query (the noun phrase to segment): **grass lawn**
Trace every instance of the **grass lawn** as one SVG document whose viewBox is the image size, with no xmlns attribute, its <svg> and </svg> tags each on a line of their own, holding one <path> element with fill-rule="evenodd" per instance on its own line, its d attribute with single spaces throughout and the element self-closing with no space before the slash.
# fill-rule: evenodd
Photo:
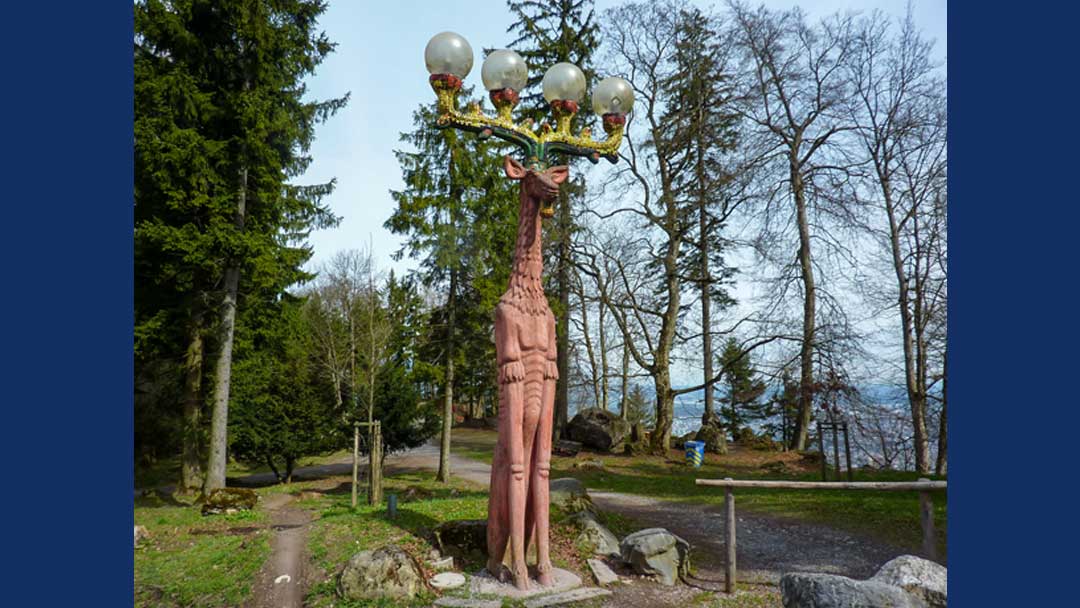
<svg viewBox="0 0 1080 608">
<path fill-rule="evenodd" d="M 804 463 L 798 453 L 736 449 L 725 456 L 708 454 L 699 470 L 686 465 L 682 451 L 672 449 L 668 456 L 629 456 L 582 452 L 575 458 L 552 456 L 552 477 L 576 477 L 590 489 L 639 494 L 668 500 L 723 505 L 724 489 L 694 485 L 697 478 L 771 479 L 820 481 L 820 466 Z M 914 552 L 922 548 L 918 492 L 740 489 L 735 492 L 737 509 L 822 523 L 882 540 Z M 496 435 L 494 431 L 475 429 L 454 429 L 453 452 L 489 462 Z M 939 556 L 947 555 L 946 528 L 947 522 L 946 491 L 933 492 Z M 912 481 L 920 477 L 915 473 L 891 471 L 855 471 L 855 481 Z M 585 459 L 600 459 L 606 467 L 604 471 L 576 469 L 575 463 Z M 777 461 L 785 463 L 782 469 L 775 468 Z"/>
<path fill-rule="evenodd" d="M 135 602 L 137 606 L 168 606 L 201 607 L 238 606 L 248 597 L 255 576 L 270 553 L 269 532 L 265 527 L 266 515 L 258 510 L 230 515 L 202 517 L 198 506 L 153 496 L 135 500 L 134 517 L 135 524 L 145 526 L 150 535 L 134 552 L 135 571 L 134 576 Z"/>
</svg>

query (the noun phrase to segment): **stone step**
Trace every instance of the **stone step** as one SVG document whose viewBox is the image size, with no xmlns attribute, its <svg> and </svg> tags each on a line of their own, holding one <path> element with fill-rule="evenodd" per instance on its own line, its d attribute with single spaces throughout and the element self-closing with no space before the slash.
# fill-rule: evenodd
<svg viewBox="0 0 1080 608">
<path fill-rule="evenodd" d="M 526 601 L 525 604 L 526 608 L 543 608 L 563 605 L 568 603 L 612 595 L 611 591 L 604 589 L 592 587 L 582 587 L 554 594 L 535 597 Z"/>
</svg>

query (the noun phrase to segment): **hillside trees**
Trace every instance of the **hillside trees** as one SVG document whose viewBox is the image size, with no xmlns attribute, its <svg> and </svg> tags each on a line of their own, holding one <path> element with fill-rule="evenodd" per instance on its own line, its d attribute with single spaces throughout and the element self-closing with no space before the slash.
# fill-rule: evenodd
<svg viewBox="0 0 1080 608">
<path fill-rule="evenodd" d="M 224 487 L 230 386 L 237 317 L 248 293 L 282 290 L 306 277 L 299 269 L 312 253 L 302 244 L 311 229 L 332 225 L 337 220 L 320 201 L 333 187 L 333 182 L 301 187 L 290 182 L 307 168 L 315 126 L 343 107 L 348 97 L 307 102 L 303 81 L 334 47 L 316 28 L 316 19 L 326 9 L 323 1 L 288 1 L 232 0 L 224 2 L 146 0 L 135 5 L 136 123 L 136 284 L 137 349 L 148 354 L 152 348 L 175 361 L 182 360 L 184 417 L 182 486 L 191 490 L 202 476 L 203 491 Z M 207 364 L 213 359 L 212 416 L 205 472 L 195 465 L 203 450 L 200 431 Z"/>
<path fill-rule="evenodd" d="M 843 109 L 851 90 L 843 68 L 853 51 L 852 17 L 838 14 L 811 26 L 798 8 L 778 13 L 763 6 L 755 10 L 739 2 L 728 3 L 732 16 L 731 40 L 741 60 L 742 69 L 739 75 L 739 114 L 749 127 L 746 131 L 747 144 L 762 171 L 761 198 L 763 202 L 757 252 L 781 270 L 774 280 L 778 304 L 783 302 L 791 284 L 796 283 L 802 305 L 799 361 L 800 401 L 792 447 L 805 450 L 812 412 L 815 354 L 828 340 L 843 339 L 843 309 L 833 299 L 822 299 L 821 265 L 813 250 L 828 247 L 827 255 L 843 256 L 847 251 L 836 243 L 826 223 L 839 217 L 842 223 L 848 214 L 829 179 L 845 170 L 836 151 L 843 135 L 854 128 Z M 830 330 L 833 336 L 825 337 L 818 319 L 824 314 L 841 317 Z M 787 255 L 791 227 L 795 232 L 794 256 Z M 823 303 L 832 309 L 824 312 L 818 306 Z M 777 305 L 771 314 L 779 314 L 783 309 Z"/>
<path fill-rule="evenodd" d="M 875 303 L 892 304 L 898 315 L 903 361 L 903 375 L 912 423 L 915 467 L 919 473 L 928 474 L 931 468 L 928 420 L 928 405 L 936 379 L 943 377 L 944 316 L 946 302 L 945 259 L 945 189 L 947 165 L 944 84 L 930 58 L 931 43 L 920 37 L 909 13 L 896 32 L 888 17 L 876 11 L 859 22 L 854 50 L 847 65 L 855 94 L 850 109 L 861 154 L 870 160 L 863 176 L 867 198 L 878 206 L 880 219 L 868 227 L 888 259 L 894 287 L 870 295 Z M 937 431 L 945 438 L 946 428 L 943 423 Z"/>
</svg>

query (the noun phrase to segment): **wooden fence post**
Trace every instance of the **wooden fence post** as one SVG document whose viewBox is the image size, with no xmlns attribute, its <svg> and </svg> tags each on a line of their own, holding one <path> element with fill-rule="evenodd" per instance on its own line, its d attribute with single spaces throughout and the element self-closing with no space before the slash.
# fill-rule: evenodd
<svg viewBox="0 0 1080 608">
<path fill-rule="evenodd" d="M 851 454 L 850 445 L 848 424 L 846 420 L 843 424 L 845 451 L 848 481 L 853 481 L 853 475 L 851 461 Z"/>
<path fill-rule="evenodd" d="M 825 439 L 820 420 L 818 421 L 817 426 L 819 445 L 822 463 L 822 481 L 828 481 L 827 476 L 827 460 L 825 446 Z"/>
<path fill-rule="evenodd" d="M 358 467 L 359 453 L 359 426 L 354 423 L 354 445 L 352 467 L 352 479 L 351 502 L 352 509 L 355 509 L 357 505 Z"/>
<path fill-rule="evenodd" d="M 839 444 L 838 427 L 839 425 L 836 421 L 831 422 L 833 443 L 834 461 L 835 472 L 834 475 L 834 479 L 838 481 L 840 480 L 841 467 L 839 457 Z"/>
<path fill-rule="evenodd" d="M 735 506 L 733 488 L 729 486 L 725 488 L 726 531 L 726 539 L 727 561 L 726 566 L 725 589 L 726 593 L 734 593 L 736 584 L 736 525 Z M 726 481 L 731 481 L 731 478 L 725 478 Z"/>
<path fill-rule="evenodd" d="M 936 536 L 934 526 L 934 513 L 933 500 L 929 490 L 922 490 L 920 493 L 920 504 L 921 520 L 923 536 L 923 553 L 928 559 L 937 561 L 936 540 Z M 919 481 L 931 481 L 926 478 L 920 478 Z"/>
</svg>

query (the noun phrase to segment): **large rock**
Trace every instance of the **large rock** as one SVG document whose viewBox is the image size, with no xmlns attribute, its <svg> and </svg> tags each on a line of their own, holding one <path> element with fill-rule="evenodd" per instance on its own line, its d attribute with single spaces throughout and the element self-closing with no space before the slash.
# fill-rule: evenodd
<svg viewBox="0 0 1080 608">
<path fill-rule="evenodd" d="M 619 539 L 599 521 L 594 514 L 587 510 L 575 513 L 569 518 L 569 522 L 579 529 L 579 533 L 574 542 L 596 555 L 612 556 L 618 559 L 621 555 Z"/>
<path fill-rule="evenodd" d="M 357 600 L 385 598 L 413 598 L 426 586 L 418 563 L 406 552 L 395 544 L 378 549 L 362 551 L 352 556 L 341 573 L 338 584 L 338 592 L 344 598 Z"/>
<path fill-rule="evenodd" d="M 788 573 L 781 577 L 780 584 L 782 599 L 784 608 L 925 608 L 925 603 L 907 593 L 901 588 L 873 580 L 860 581 L 837 575 L 812 573 Z"/>
<path fill-rule="evenodd" d="M 596 510 L 584 486 L 579 480 L 572 478 L 558 478 L 550 481 L 549 487 L 550 495 L 550 505 L 566 514 L 572 514 L 584 510 Z"/>
<path fill-rule="evenodd" d="M 688 542 L 662 528 L 650 528 L 633 533 L 624 538 L 620 545 L 621 559 L 630 564 L 638 574 L 653 577 L 664 585 L 673 586 L 680 576 L 686 574 L 689 569 L 689 554 L 690 546 Z"/>
<path fill-rule="evenodd" d="M 433 531 L 441 555 L 453 557 L 460 561 L 484 561 L 487 556 L 487 520 L 453 520 L 441 523 Z"/>
<path fill-rule="evenodd" d="M 695 441 L 701 441 L 705 443 L 705 451 L 711 453 L 718 454 L 722 454 L 726 452 L 726 446 L 723 442 L 724 438 L 724 430 L 720 427 L 712 424 L 708 424 L 702 426 L 697 432 L 694 438 Z"/>
<path fill-rule="evenodd" d="M 594 408 L 580 410 L 568 423 L 566 431 L 569 438 L 597 451 L 610 451 L 625 440 L 630 431 L 629 423 L 610 411 Z"/>
<path fill-rule="evenodd" d="M 559 440 L 553 445 L 552 452 L 553 454 L 558 456 L 573 457 L 577 455 L 583 445 L 580 442 L 567 440 Z"/>
<path fill-rule="evenodd" d="M 683 450 L 685 447 L 685 442 L 695 440 L 697 433 L 696 431 L 691 431 L 680 436 L 674 437 L 671 440 L 671 447 L 674 449 Z"/>
<path fill-rule="evenodd" d="M 926 603 L 930 608 L 944 608 L 947 603 L 947 569 L 938 563 L 910 555 L 902 555 L 885 563 L 870 580 L 876 581 L 899 587 Z"/>
<path fill-rule="evenodd" d="M 211 491 L 204 501 L 201 512 L 205 515 L 228 513 L 253 509 L 257 504 L 258 496 L 253 490 L 242 488 L 219 488 Z"/>
</svg>

